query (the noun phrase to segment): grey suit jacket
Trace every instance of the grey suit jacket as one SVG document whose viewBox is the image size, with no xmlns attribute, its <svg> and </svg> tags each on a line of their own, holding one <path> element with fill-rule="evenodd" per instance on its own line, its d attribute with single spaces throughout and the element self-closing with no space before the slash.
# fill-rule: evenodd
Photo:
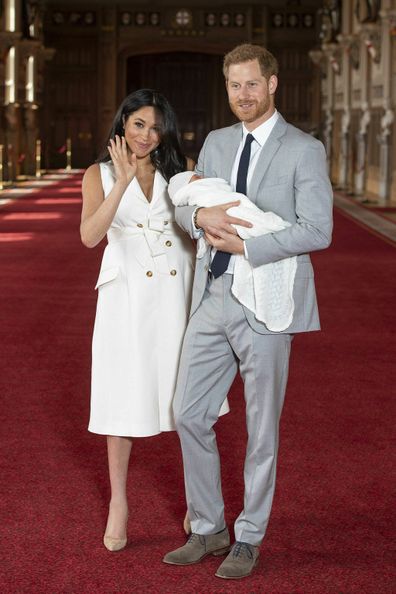
<svg viewBox="0 0 396 594">
<path fill-rule="evenodd" d="M 262 211 L 272 211 L 291 223 L 290 227 L 278 232 L 248 239 L 246 243 L 250 263 L 255 267 L 291 256 L 299 256 L 294 288 L 295 311 L 292 323 L 284 333 L 295 333 L 320 329 L 314 281 L 314 273 L 308 252 L 323 249 L 330 245 L 332 229 L 332 189 L 327 172 L 325 152 L 321 142 L 289 124 L 280 115 L 260 155 L 251 179 L 248 196 Z M 237 150 L 242 137 L 242 123 L 210 132 L 200 153 L 196 171 L 205 177 L 220 177 L 229 181 Z M 197 261 L 194 282 L 191 315 L 195 312 L 202 299 L 206 284 L 210 258 L 209 254 Z M 193 237 L 192 214 L 195 207 L 185 206 L 176 208 L 176 222 Z M 271 333 L 262 322 L 257 321 L 252 312 L 245 308 L 245 315 L 252 328 L 259 333 Z"/>
</svg>

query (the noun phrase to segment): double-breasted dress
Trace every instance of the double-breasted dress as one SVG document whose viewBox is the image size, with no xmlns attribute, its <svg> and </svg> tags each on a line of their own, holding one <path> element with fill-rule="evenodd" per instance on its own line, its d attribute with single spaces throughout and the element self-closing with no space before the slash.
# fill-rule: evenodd
<svg viewBox="0 0 396 594">
<path fill-rule="evenodd" d="M 174 429 L 172 413 L 172 400 L 175 389 L 181 347 L 190 309 L 195 249 L 191 240 L 174 222 L 174 208 L 168 195 L 166 179 L 156 170 L 151 203 L 146 199 L 136 178 L 131 181 L 122 198 L 115 216 L 107 234 L 108 244 L 105 249 L 97 284 L 98 296 L 92 348 L 92 371 L 90 431 L 101 434 L 123 436 L 147 436 Z M 104 195 L 108 196 L 115 182 L 112 163 L 100 163 L 100 169 Z"/>
</svg>

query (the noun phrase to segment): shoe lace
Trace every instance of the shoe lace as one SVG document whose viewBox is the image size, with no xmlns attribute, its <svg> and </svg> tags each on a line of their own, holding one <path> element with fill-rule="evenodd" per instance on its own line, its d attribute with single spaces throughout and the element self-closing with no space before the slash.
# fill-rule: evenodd
<svg viewBox="0 0 396 594">
<path fill-rule="evenodd" d="M 234 546 L 233 549 L 233 556 L 235 557 L 239 557 L 246 556 L 251 559 L 253 558 L 253 554 L 251 549 L 248 543 L 237 541 Z"/>
<path fill-rule="evenodd" d="M 191 533 L 189 537 L 188 538 L 187 542 L 189 543 L 193 543 L 199 540 L 202 545 L 201 537 L 202 536 L 196 533 Z"/>
</svg>

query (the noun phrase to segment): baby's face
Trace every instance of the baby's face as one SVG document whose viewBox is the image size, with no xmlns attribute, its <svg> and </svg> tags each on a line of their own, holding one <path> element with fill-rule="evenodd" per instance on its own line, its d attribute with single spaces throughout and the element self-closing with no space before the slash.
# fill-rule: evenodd
<svg viewBox="0 0 396 594">
<path fill-rule="evenodd" d="M 196 175 L 198 174 L 193 174 L 188 183 L 189 183 L 202 179 L 202 176 Z"/>
</svg>

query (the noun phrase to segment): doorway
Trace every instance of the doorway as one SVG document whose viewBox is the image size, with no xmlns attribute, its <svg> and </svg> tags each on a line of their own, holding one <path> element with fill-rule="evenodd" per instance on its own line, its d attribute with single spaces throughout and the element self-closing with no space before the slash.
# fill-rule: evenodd
<svg viewBox="0 0 396 594">
<path fill-rule="evenodd" d="M 184 52 L 170 52 L 164 53 L 132 56 L 127 59 L 126 93 L 130 93 L 140 88 L 153 88 L 164 94 L 171 104 L 177 115 L 182 141 L 182 146 L 186 155 L 196 160 L 206 136 L 210 130 L 232 124 L 236 121 L 229 108 L 227 99 L 222 71 L 222 56 L 202 53 Z"/>
</svg>

